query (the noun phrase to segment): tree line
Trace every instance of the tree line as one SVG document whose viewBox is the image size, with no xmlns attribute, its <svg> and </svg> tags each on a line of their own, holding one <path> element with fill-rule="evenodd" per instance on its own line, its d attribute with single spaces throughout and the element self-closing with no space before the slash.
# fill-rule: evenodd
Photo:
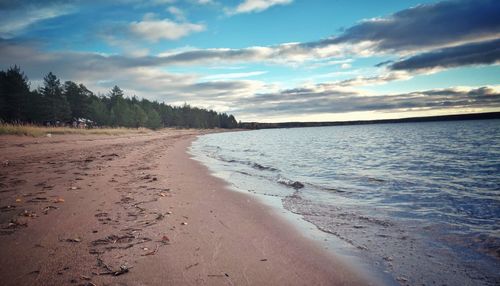
<svg viewBox="0 0 500 286">
<path fill-rule="evenodd" d="M 238 126 L 235 116 L 190 106 L 186 104 L 182 106 L 173 106 L 145 99 L 139 99 L 135 96 L 127 98 L 118 86 L 114 86 L 107 95 L 96 95 L 82 84 L 78 84 L 72 81 L 62 83 L 51 71 L 44 77 L 43 86 L 32 90 L 27 77 L 17 65 L 5 71 L 0 71 L 0 122 L 15 123 L 28 123 L 40 125 L 55 124 L 62 124 L 81 119 L 91 120 L 96 126 L 127 127 L 135 128 L 142 127 L 157 129 L 163 127 L 204 128 L 234 128 Z"/>
</svg>

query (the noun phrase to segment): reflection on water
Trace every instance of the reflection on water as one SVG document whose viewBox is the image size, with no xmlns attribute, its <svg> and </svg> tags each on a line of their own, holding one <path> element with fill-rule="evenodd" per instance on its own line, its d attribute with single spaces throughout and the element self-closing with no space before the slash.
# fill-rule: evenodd
<svg viewBox="0 0 500 286">
<path fill-rule="evenodd" d="M 206 135 L 193 144 L 193 153 L 217 173 L 221 174 L 239 189 L 253 193 L 281 197 L 284 208 L 300 215 L 323 231 L 339 238 L 356 248 L 360 254 L 381 265 L 400 282 L 433 284 L 443 282 L 460 285 L 496 284 L 500 282 L 500 276 L 496 271 L 500 266 L 500 120 L 495 120 L 391 124 L 266 130 Z"/>
</svg>

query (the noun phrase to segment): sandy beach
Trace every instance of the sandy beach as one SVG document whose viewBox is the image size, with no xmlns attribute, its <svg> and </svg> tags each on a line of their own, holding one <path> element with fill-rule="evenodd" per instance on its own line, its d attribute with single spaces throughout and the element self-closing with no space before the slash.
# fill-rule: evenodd
<svg viewBox="0 0 500 286">
<path fill-rule="evenodd" d="M 3 285 L 363 285 L 368 284 L 356 272 L 306 238 L 272 210 L 250 196 L 229 190 L 225 182 L 210 175 L 208 169 L 189 157 L 186 150 L 197 136 L 209 131 L 185 130 L 166 130 L 158 132 L 125 136 L 65 135 L 39 138 L 8 136 L 0 136 L 0 157 L 2 166 L 0 176 L 0 279 Z"/>
</svg>

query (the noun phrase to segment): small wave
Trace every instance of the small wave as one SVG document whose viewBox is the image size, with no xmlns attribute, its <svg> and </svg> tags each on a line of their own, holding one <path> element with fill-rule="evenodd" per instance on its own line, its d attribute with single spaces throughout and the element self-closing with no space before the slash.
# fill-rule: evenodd
<svg viewBox="0 0 500 286">
<path fill-rule="evenodd" d="M 242 160 L 238 160 L 226 158 L 222 156 L 218 155 L 215 158 L 221 161 L 228 163 L 235 163 L 249 166 L 257 170 L 264 171 L 270 171 L 275 172 L 279 170 L 273 167 L 267 166 L 254 162 Z"/>
<path fill-rule="evenodd" d="M 335 188 L 337 187 L 326 186 L 322 184 L 316 184 L 309 182 L 307 182 L 307 185 L 319 190 L 324 191 L 331 193 L 349 193 L 350 191 L 343 189 Z"/>
<path fill-rule="evenodd" d="M 386 182 L 386 180 L 378 178 L 370 177 L 367 178 L 367 179 L 369 182 L 382 183 Z"/>
<path fill-rule="evenodd" d="M 304 188 L 304 184 L 298 181 L 295 181 L 291 180 L 281 177 L 280 176 L 277 180 L 277 182 L 288 187 L 290 187 L 295 189 L 297 189 L 295 190 Z"/>
<path fill-rule="evenodd" d="M 279 171 L 276 168 L 265 166 L 262 165 L 257 163 L 253 163 L 252 166 L 255 169 L 260 170 L 277 171 Z"/>
<path fill-rule="evenodd" d="M 224 162 L 229 163 L 233 163 L 246 164 L 246 162 L 244 161 L 237 160 L 233 159 L 229 159 L 219 155 L 217 155 L 216 158 L 217 159 Z"/>
<path fill-rule="evenodd" d="M 335 193 L 346 193 L 347 191 L 345 190 L 341 190 L 336 188 L 328 187 L 321 187 L 322 190 Z"/>
</svg>

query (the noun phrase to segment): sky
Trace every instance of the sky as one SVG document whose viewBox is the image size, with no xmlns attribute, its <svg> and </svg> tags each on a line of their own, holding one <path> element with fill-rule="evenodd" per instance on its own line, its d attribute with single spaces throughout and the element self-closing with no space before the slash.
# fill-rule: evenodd
<svg viewBox="0 0 500 286">
<path fill-rule="evenodd" d="M 52 72 L 63 81 L 70 80 L 83 84 L 96 93 L 104 95 L 116 84 L 127 94 L 175 105 L 187 104 L 233 114 L 238 120 L 263 122 L 364 120 L 496 111 L 500 109 L 500 0 L 465 0 L 443 1 L 419 0 L 226 0 L 76 0 L 72 1 L 0 0 L 0 69 L 5 70 L 14 65 L 20 66 L 31 82 L 31 89 L 40 86 L 46 73 Z"/>
</svg>

